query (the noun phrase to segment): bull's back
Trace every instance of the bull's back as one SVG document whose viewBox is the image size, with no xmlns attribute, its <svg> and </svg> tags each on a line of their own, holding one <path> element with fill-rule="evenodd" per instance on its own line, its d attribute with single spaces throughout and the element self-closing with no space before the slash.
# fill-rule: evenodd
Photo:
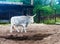
<svg viewBox="0 0 60 44">
<path fill-rule="evenodd" d="M 25 16 L 15 16 L 11 18 L 11 23 L 17 25 L 22 24 L 26 22 L 26 18 L 28 17 Z"/>
</svg>

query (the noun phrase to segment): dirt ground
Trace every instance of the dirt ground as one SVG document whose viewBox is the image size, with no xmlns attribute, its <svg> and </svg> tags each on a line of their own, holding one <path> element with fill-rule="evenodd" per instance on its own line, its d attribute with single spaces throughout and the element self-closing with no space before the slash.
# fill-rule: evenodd
<svg viewBox="0 0 60 44">
<path fill-rule="evenodd" d="M 39 24 L 32 24 L 28 26 L 27 29 L 27 33 L 23 33 L 19 32 L 19 33 L 15 31 L 13 33 L 9 33 L 10 27 L 10 25 L 0 25 L 0 44 L 60 44 L 60 25 L 53 25 Z M 21 27 L 18 27 L 19 30 L 21 30 Z"/>
</svg>

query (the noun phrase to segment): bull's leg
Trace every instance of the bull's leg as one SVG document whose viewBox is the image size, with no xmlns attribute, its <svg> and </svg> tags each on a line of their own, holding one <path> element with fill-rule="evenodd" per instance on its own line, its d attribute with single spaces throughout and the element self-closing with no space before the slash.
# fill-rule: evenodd
<svg viewBox="0 0 60 44">
<path fill-rule="evenodd" d="M 27 31 L 25 26 L 24 25 L 23 30 L 26 34 Z"/>
<path fill-rule="evenodd" d="M 21 32 L 27 32 L 26 27 L 25 23 L 24 25 L 23 23 Z"/>
<path fill-rule="evenodd" d="M 16 31 L 19 32 L 18 28 L 15 28 L 19 26 L 14 26 Z"/>
<path fill-rule="evenodd" d="M 11 25 L 10 33 L 12 33 L 14 28 L 14 27 L 15 26 Z"/>
<path fill-rule="evenodd" d="M 27 31 L 28 21 L 24 27 L 24 31 L 27 32 Z"/>
<path fill-rule="evenodd" d="M 24 29 L 22 26 L 21 32 L 23 32 L 23 28 Z"/>
</svg>

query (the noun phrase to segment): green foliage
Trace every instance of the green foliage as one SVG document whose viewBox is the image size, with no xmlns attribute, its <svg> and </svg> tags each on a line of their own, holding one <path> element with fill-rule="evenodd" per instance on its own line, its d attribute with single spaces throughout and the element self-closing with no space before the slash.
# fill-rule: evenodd
<svg viewBox="0 0 60 44">
<path fill-rule="evenodd" d="M 53 10 L 52 7 L 48 6 L 44 6 L 43 8 L 42 6 L 42 10 L 46 12 L 48 13 L 46 14 L 52 14 Z"/>
<path fill-rule="evenodd" d="M 53 8 L 48 5 L 49 6 L 46 6 L 38 5 L 34 7 L 33 12 L 34 14 L 37 13 L 37 12 L 42 10 L 42 13 L 44 13 L 43 16 L 47 16 L 52 14 L 54 12 Z"/>
<path fill-rule="evenodd" d="M 54 19 L 48 20 L 50 19 L 46 20 L 43 22 L 46 24 L 55 24 L 55 20 Z"/>
<path fill-rule="evenodd" d="M 55 21 L 60 23 L 60 18 L 58 16 L 56 19 L 57 20 Z"/>
<path fill-rule="evenodd" d="M 0 26 L 2 24 L 6 25 L 4 24 L 11 24 L 8 22 L 0 22 Z"/>
<path fill-rule="evenodd" d="M 36 13 L 37 14 L 35 18 L 34 18 L 36 23 L 41 21 L 38 20 L 41 19 L 41 16 L 47 16 L 47 17 L 53 14 L 54 12 L 54 10 L 51 6 L 47 5 L 49 6 L 40 5 L 36 5 L 33 10 L 34 15 Z M 40 17 L 39 18 L 39 16 L 40 16 Z"/>
<path fill-rule="evenodd" d="M 8 2 L 21 2 L 21 0 L 5 0 Z"/>
<path fill-rule="evenodd" d="M 50 4 L 50 0 L 34 0 L 34 5 L 40 4 L 41 5 L 49 5 Z"/>
<path fill-rule="evenodd" d="M 58 17 L 56 17 L 56 23 L 54 19 L 49 20 L 51 19 L 45 20 L 44 19 L 44 23 L 47 24 L 57 24 L 55 23 L 60 24 L 60 18 Z"/>
<path fill-rule="evenodd" d="M 29 5 L 31 4 L 31 0 L 23 0 L 24 4 Z"/>
<path fill-rule="evenodd" d="M 56 10 L 57 15 L 58 14 L 60 14 L 60 5 L 56 5 L 52 7 Z"/>
</svg>

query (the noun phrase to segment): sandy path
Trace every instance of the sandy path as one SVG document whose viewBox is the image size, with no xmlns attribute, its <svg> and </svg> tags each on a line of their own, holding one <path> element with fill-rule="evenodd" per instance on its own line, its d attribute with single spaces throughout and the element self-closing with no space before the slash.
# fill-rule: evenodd
<svg viewBox="0 0 60 44">
<path fill-rule="evenodd" d="M 9 32 L 10 28 L 10 25 L 0 25 L 0 44 L 60 44 L 60 25 L 53 25 L 39 24 L 32 24 L 28 26 L 27 29 L 28 32 L 27 33 L 23 33 L 19 32 L 20 33 L 14 32 L 12 34 L 11 36 Z M 19 29 L 21 29 L 20 27 Z"/>
</svg>

